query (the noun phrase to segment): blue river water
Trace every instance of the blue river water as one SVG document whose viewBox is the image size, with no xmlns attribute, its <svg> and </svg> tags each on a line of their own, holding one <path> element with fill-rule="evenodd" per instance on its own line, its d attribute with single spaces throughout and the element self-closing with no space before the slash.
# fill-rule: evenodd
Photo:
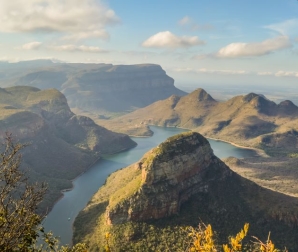
<svg viewBox="0 0 298 252">
<path fill-rule="evenodd" d="M 71 244 L 72 238 L 72 225 L 75 218 L 78 214 L 86 205 L 93 195 L 102 186 L 109 175 L 119 169 L 138 161 L 146 152 L 159 144 L 171 136 L 186 131 L 182 129 L 174 128 L 150 127 L 154 132 L 154 136 L 147 138 L 132 138 L 138 145 L 134 148 L 127 151 L 105 157 L 100 160 L 92 167 L 73 181 L 73 189 L 64 193 L 64 196 L 56 203 L 51 211 L 45 219 L 43 223 L 46 231 L 52 231 L 54 235 L 60 237 L 61 245 Z M 209 140 L 210 143 L 215 155 L 221 158 L 232 156 L 239 158 L 255 156 L 255 152 L 251 150 L 239 148 L 227 143 L 219 141 Z"/>
</svg>

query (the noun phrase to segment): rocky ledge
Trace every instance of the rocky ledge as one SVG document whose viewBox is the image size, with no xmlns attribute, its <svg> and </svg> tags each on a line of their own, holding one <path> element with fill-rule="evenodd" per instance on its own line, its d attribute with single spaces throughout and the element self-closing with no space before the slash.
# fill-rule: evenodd
<svg viewBox="0 0 298 252">
<path fill-rule="evenodd" d="M 158 146 L 147 153 L 138 163 L 134 164 L 134 169 L 138 170 L 137 186 L 134 187 L 132 192 L 127 193 L 128 187 L 124 191 L 131 196 L 122 198 L 110 197 L 109 204 L 106 210 L 106 218 L 107 224 L 120 224 L 129 221 L 143 221 L 153 219 L 158 219 L 174 215 L 179 213 L 181 205 L 188 200 L 191 196 L 200 192 L 208 192 L 208 186 L 212 180 L 220 180 L 232 174 L 231 170 L 215 157 L 208 141 L 198 133 L 194 132 L 186 132 L 170 138 Z"/>
</svg>

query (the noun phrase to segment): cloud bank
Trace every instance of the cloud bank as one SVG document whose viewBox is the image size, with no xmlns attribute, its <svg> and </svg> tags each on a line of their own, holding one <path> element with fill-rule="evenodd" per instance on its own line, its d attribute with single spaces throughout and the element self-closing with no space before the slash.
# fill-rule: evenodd
<svg viewBox="0 0 298 252">
<path fill-rule="evenodd" d="M 267 71 L 259 72 L 243 70 L 229 70 L 227 69 L 223 70 L 219 69 L 201 68 L 196 69 L 194 68 L 175 68 L 171 69 L 168 69 L 171 71 L 181 73 L 190 73 L 199 74 L 203 73 L 206 74 L 227 75 L 253 75 L 264 76 L 285 77 L 298 77 L 298 72 L 296 71 L 286 71 L 280 70 L 275 72 Z"/>
<path fill-rule="evenodd" d="M 104 53 L 109 52 L 98 47 L 89 46 L 83 45 L 78 46 L 70 44 L 67 45 L 52 46 L 48 48 L 54 50 L 59 51 L 76 52 L 96 53 Z"/>
<path fill-rule="evenodd" d="M 182 36 L 180 37 L 175 35 L 169 31 L 163 31 L 165 32 L 160 32 L 152 36 L 142 43 L 143 48 L 144 47 L 163 48 L 186 48 L 205 44 L 205 42 L 201 40 L 196 36 L 188 37 L 190 36 Z"/>
<path fill-rule="evenodd" d="M 292 45 L 288 37 L 286 36 L 281 36 L 265 40 L 261 42 L 249 43 L 232 43 L 220 49 L 215 55 L 216 57 L 223 58 L 231 58 L 248 57 L 252 57 L 265 55 L 283 49 L 291 47 Z"/>
<path fill-rule="evenodd" d="M 42 44 L 43 43 L 39 42 L 35 41 L 36 42 L 31 42 L 23 45 L 21 48 L 25 50 L 36 50 L 40 48 Z"/>
<path fill-rule="evenodd" d="M 119 22 L 119 19 L 113 11 L 100 2 L 93 0 L 25 0 L 11 0 L 7 1 L 1 1 L 0 6 L 0 32 L 5 32 L 9 33 L 16 32 L 57 32 L 66 33 L 71 38 L 82 39 L 91 37 L 96 38 L 108 38 L 109 36 L 105 28 L 106 25 L 110 25 Z"/>
<path fill-rule="evenodd" d="M 198 69 L 188 68 L 176 68 L 172 70 L 175 72 L 193 73 L 200 73 L 213 74 L 230 75 L 241 75 L 250 74 L 250 72 L 243 70 L 226 70 L 214 69 L 202 68 Z"/>
</svg>

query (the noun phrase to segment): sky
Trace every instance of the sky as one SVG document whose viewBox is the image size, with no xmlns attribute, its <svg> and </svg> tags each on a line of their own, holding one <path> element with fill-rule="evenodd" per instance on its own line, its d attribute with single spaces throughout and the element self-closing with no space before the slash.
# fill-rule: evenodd
<svg viewBox="0 0 298 252">
<path fill-rule="evenodd" d="M 13 62 L 36 59 L 52 59 L 58 61 L 71 62 L 126 64 L 139 64 L 148 63 L 159 64 L 172 78 L 181 83 L 202 83 L 222 85 L 248 85 L 297 87 L 298 75 L 298 0 L 292 0 L 165 0 L 104 0 L 0 0 L 0 61 Z"/>
</svg>

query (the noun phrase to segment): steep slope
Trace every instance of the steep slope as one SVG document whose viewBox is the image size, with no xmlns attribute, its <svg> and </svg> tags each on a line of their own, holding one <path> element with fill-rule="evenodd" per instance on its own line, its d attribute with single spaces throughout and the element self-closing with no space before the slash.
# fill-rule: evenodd
<svg viewBox="0 0 298 252">
<path fill-rule="evenodd" d="M 106 183 L 93 197 L 86 207 L 79 215 L 75 221 L 74 226 L 75 230 L 74 237 L 75 242 L 83 241 L 89 244 L 91 251 L 99 251 L 105 244 L 105 233 L 110 232 L 113 237 L 111 243 L 116 251 L 162 251 L 183 246 L 183 241 L 188 237 L 183 237 L 178 227 L 184 227 L 190 225 L 198 225 L 200 220 L 213 225 L 215 229 L 219 231 L 218 236 L 219 241 L 226 242 L 225 238 L 230 234 L 234 233 L 246 222 L 251 223 L 251 234 L 257 235 L 263 240 L 271 230 L 271 238 L 281 247 L 286 245 L 291 249 L 297 249 L 296 241 L 298 237 L 297 229 L 298 205 L 298 199 L 287 196 L 264 189 L 234 173 L 219 159 L 214 155 L 208 141 L 198 133 L 188 132 L 170 138 L 144 155 L 139 162 L 114 173 L 107 179 Z"/>
<path fill-rule="evenodd" d="M 85 170 L 97 160 L 98 160 L 101 154 L 118 152 L 136 145 L 128 136 L 121 134 L 112 132 L 94 123 L 90 118 L 76 115 L 72 113 L 68 106 L 67 101 L 64 95 L 55 89 L 45 90 L 41 90 L 31 87 L 13 87 L 0 90 L 0 137 L 4 137 L 6 132 L 12 133 L 14 139 L 23 143 L 29 143 L 29 146 L 24 149 L 23 160 L 23 164 L 24 168 L 29 166 L 30 172 L 29 176 L 36 181 L 45 181 L 49 183 L 49 193 L 43 207 L 49 207 L 60 195 L 60 190 L 71 187 L 71 180 Z"/>
<path fill-rule="evenodd" d="M 106 127 L 122 133 L 133 133 L 133 128 L 140 128 L 134 133 L 144 132 L 151 134 L 146 125 L 155 125 L 173 127 L 179 127 L 193 129 L 200 132 L 205 136 L 233 142 L 246 146 L 251 146 L 261 148 L 266 148 L 269 152 L 273 153 L 275 148 L 284 148 L 286 152 L 297 152 L 298 135 L 294 132 L 298 132 L 298 107 L 289 101 L 282 102 L 278 105 L 262 96 L 253 93 L 243 96 L 237 96 L 225 102 L 217 102 L 208 94 L 203 89 L 199 89 L 183 97 L 171 97 L 112 120 L 101 120 L 100 122 Z"/>
<path fill-rule="evenodd" d="M 185 95 L 186 93 L 178 89 L 174 85 L 174 80 L 166 74 L 164 70 L 158 65 L 151 64 L 129 65 L 95 64 L 68 64 L 64 63 L 48 64 L 42 64 L 40 68 L 32 63 L 30 67 L 23 69 L 21 65 L 16 64 L 15 67 L 22 70 L 17 75 L 14 70 L 10 75 L 8 71 L 2 73 L 6 76 L 0 79 L 0 86 L 24 85 L 36 87 L 42 89 L 55 88 L 61 91 L 66 97 L 71 108 L 82 113 L 87 113 L 96 119 L 99 115 L 104 116 L 121 112 L 126 113 L 135 109 L 146 106 L 158 100 L 164 99 L 172 95 Z M 10 66 L 10 72 L 14 69 Z"/>
</svg>

